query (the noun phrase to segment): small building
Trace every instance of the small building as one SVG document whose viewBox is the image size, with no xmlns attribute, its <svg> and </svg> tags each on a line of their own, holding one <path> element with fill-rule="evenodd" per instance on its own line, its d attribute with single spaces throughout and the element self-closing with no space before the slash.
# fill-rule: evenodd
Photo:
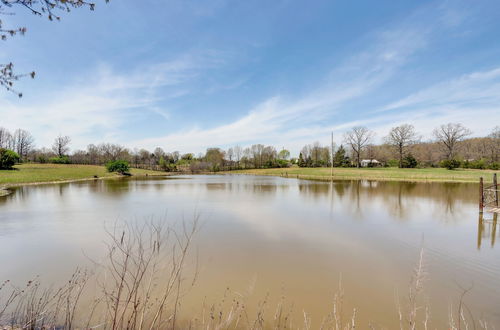
<svg viewBox="0 0 500 330">
<path fill-rule="evenodd" d="M 364 159 L 359 163 L 361 163 L 361 167 L 377 167 L 383 165 L 378 160 L 374 159 Z"/>
</svg>

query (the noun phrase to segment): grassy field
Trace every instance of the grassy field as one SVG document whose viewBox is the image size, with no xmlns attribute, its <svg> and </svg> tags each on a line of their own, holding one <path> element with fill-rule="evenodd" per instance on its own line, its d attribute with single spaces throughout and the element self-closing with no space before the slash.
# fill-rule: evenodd
<svg viewBox="0 0 500 330">
<path fill-rule="evenodd" d="M 445 182 L 479 182 L 479 178 L 483 177 L 486 182 L 492 182 L 493 173 L 500 173 L 499 171 L 487 170 L 475 170 L 463 169 L 449 170 L 442 168 L 409 169 L 389 168 L 363 168 L 359 169 L 353 168 L 334 168 L 333 180 L 360 179 L 386 181 L 422 181 Z M 235 173 L 257 175 L 264 175 L 290 177 L 305 179 L 320 180 L 330 180 L 330 168 L 308 168 L 293 167 L 289 168 L 261 169 L 240 170 L 226 173 Z"/>
<path fill-rule="evenodd" d="M 23 164 L 15 166 L 15 170 L 0 170 L 0 186 L 9 186 L 23 184 L 50 182 L 68 181 L 73 180 L 82 180 L 94 178 L 95 175 L 100 178 L 105 177 L 116 177 L 121 176 L 116 173 L 108 173 L 104 166 L 84 165 L 72 165 L 50 164 Z M 144 175 L 165 175 L 165 173 L 161 172 L 138 169 L 131 169 L 131 174 L 139 176 Z"/>
</svg>

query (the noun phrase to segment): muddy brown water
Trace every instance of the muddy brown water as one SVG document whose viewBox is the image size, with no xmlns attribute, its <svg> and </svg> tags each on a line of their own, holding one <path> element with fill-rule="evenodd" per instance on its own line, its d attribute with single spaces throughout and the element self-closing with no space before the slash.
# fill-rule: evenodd
<svg viewBox="0 0 500 330">
<path fill-rule="evenodd" d="M 194 288 L 183 298 L 183 310 L 188 314 L 200 313 L 202 301 L 216 303 L 221 300 L 226 289 L 246 295 L 248 306 L 256 305 L 266 299 L 270 309 L 266 317 L 272 318 L 275 305 L 284 297 L 286 303 L 293 306 L 292 316 L 301 322 L 305 310 L 316 327 L 331 309 L 333 297 L 341 277 L 344 293 L 344 309 L 347 316 L 355 306 L 357 313 L 357 322 L 363 329 L 370 323 L 391 328 L 398 324 L 395 296 L 399 296 L 403 304 L 407 296 L 409 282 L 422 245 L 427 275 L 422 301 L 429 303 L 433 327 L 442 328 L 446 326 L 450 308 L 455 309 L 463 288 L 473 287 L 465 297 L 465 302 L 477 320 L 483 318 L 500 328 L 500 230 L 487 214 L 479 222 L 477 202 L 477 185 L 462 183 L 410 183 L 358 181 L 320 182 L 282 178 L 236 175 L 219 176 L 184 176 L 173 179 L 138 179 L 108 180 L 20 187 L 14 189 L 11 195 L 0 198 L 0 280 L 10 279 L 21 283 L 39 274 L 43 283 L 55 283 L 67 279 L 76 266 L 88 264 L 88 256 L 98 257 L 104 253 L 104 226 L 117 221 L 139 221 L 152 216 L 171 224 L 192 218 L 195 213 L 200 214 L 201 226 L 194 245 L 198 253 L 199 276 Z"/>
</svg>

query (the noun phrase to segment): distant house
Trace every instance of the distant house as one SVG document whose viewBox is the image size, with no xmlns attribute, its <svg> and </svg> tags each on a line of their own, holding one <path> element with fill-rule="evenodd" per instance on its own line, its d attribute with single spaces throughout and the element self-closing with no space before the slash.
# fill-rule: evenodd
<svg viewBox="0 0 500 330">
<path fill-rule="evenodd" d="M 364 159 L 359 163 L 361 163 L 361 167 L 374 167 L 381 166 L 381 164 L 378 160 L 374 159 Z"/>
</svg>

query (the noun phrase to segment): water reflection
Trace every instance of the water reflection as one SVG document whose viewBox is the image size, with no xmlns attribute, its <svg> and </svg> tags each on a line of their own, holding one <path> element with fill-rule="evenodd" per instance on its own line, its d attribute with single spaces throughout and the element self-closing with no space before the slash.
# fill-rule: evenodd
<svg viewBox="0 0 500 330">
<path fill-rule="evenodd" d="M 425 202 L 425 207 L 434 210 L 434 215 L 439 221 L 450 222 L 461 221 L 465 218 L 462 205 L 475 203 L 475 196 L 470 192 L 477 190 L 475 184 L 437 183 L 410 183 L 363 181 L 358 180 L 330 182 L 317 182 L 284 178 L 275 180 L 267 178 L 254 179 L 244 178 L 237 176 L 227 176 L 228 179 L 220 180 L 214 176 L 209 179 L 197 177 L 166 179 L 153 178 L 106 180 L 100 180 L 78 183 L 66 183 L 54 185 L 28 186 L 14 188 L 12 194 L 0 198 L 0 206 L 12 203 L 26 203 L 43 195 L 56 193 L 60 198 L 75 193 L 95 194 L 104 197 L 109 200 L 119 201 L 132 193 L 163 193 L 166 189 L 199 195 L 203 193 L 220 194 L 251 194 L 256 198 L 270 200 L 278 198 L 283 194 L 290 194 L 295 186 L 302 200 L 321 204 L 326 203 L 332 211 L 339 207 L 346 208 L 357 218 L 363 218 L 365 213 L 370 214 L 374 208 L 382 208 L 389 212 L 392 219 L 400 221 L 407 221 L 414 216 Z"/>
<path fill-rule="evenodd" d="M 347 274 L 343 284 L 356 307 L 361 311 L 360 317 L 392 326 L 385 321 L 394 316 L 393 292 L 396 287 L 405 290 L 424 236 L 428 251 L 429 295 L 435 307 L 443 306 L 446 316 L 450 298 L 456 294 L 456 288 L 445 285 L 458 276 L 479 283 L 469 298 L 482 313 L 500 304 L 500 287 L 497 280 L 500 276 L 500 249 L 494 245 L 498 235 L 496 220 L 477 219 L 477 184 L 410 183 L 357 181 L 318 182 L 285 178 L 228 175 L 224 176 L 186 176 L 163 179 L 154 178 L 138 179 L 102 180 L 65 184 L 21 187 L 14 189 L 13 194 L 0 199 L 0 266 L 0 280 L 25 275 L 41 274 L 52 279 L 88 260 L 83 254 L 102 257 L 103 222 L 122 218 L 135 220 L 153 216 L 161 217 L 168 211 L 166 222 L 189 220 L 194 211 L 200 212 L 203 225 L 196 243 L 199 248 L 200 272 L 199 288 L 191 294 L 189 308 L 199 306 L 200 301 L 229 286 L 235 290 L 244 290 L 251 279 L 256 278 L 256 298 L 260 299 L 268 293 L 279 294 L 284 286 L 290 301 L 297 303 L 298 317 L 303 317 L 302 310 L 311 312 L 313 318 L 326 316 L 339 273 Z M 433 314 L 440 315 L 440 310 L 433 309 Z M 439 324 L 435 328 L 443 328 L 445 323 Z M 372 301 L 380 302 L 374 308 Z"/>
<path fill-rule="evenodd" d="M 475 184 L 439 183 L 425 183 L 385 182 L 353 180 L 325 183 L 299 181 L 299 192 L 304 196 L 311 199 L 320 199 L 329 198 L 332 205 L 336 202 L 343 203 L 348 203 L 352 210 L 358 214 L 362 214 L 364 209 L 375 202 L 383 204 L 384 208 L 389 211 L 394 218 L 400 220 L 406 220 L 420 208 L 423 201 L 436 210 L 436 217 L 443 221 L 460 221 L 464 208 L 458 207 L 464 203 L 473 203 L 475 196 L 470 192 L 477 188 Z"/>
<path fill-rule="evenodd" d="M 497 236 L 498 217 L 498 213 L 493 213 L 490 218 L 489 215 L 485 216 L 482 212 L 479 215 L 477 237 L 477 249 L 480 250 L 484 239 L 489 240 L 492 248 L 494 247 Z"/>
</svg>

